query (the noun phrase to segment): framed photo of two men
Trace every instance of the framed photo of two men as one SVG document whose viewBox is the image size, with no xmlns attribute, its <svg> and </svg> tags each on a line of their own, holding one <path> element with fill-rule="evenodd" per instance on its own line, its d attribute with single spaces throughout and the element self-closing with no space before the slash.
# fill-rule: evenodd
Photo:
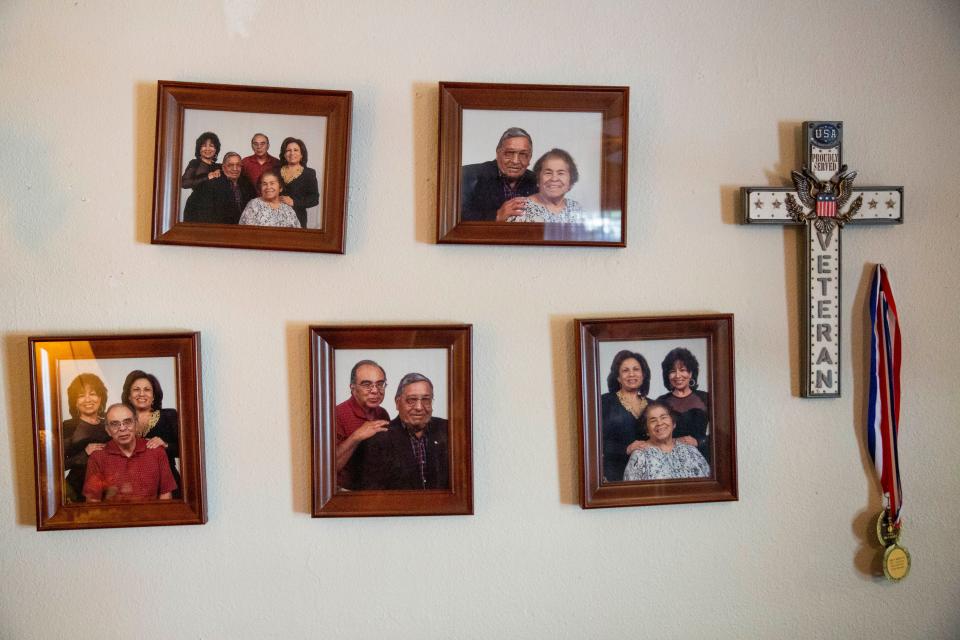
<svg viewBox="0 0 960 640">
<path fill-rule="evenodd" d="M 35 455 L 38 530 L 70 529 L 206 523 L 199 343 L 199 333 L 114 336 L 33 337 L 29 339 Z"/>
<path fill-rule="evenodd" d="M 311 363 L 312 515 L 318 517 L 414 515 L 468 515 L 473 513 L 473 488 L 471 436 L 471 325 L 436 325 L 368 326 L 310 326 Z"/>
<path fill-rule="evenodd" d="M 159 81 L 158 88 L 152 243 L 339 253 L 343 254 L 349 158 L 352 92 Z"/>
<path fill-rule="evenodd" d="M 581 507 L 588 508 L 737 500 L 733 316 L 729 314 L 639 318 L 583 319 L 575 321 L 580 366 L 579 401 Z"/>
<path fill-rule="evenodd" d="M 437 241 L 441 243 L 572 245 L 626 247 L 626 179 L 628 140 L 629 91 L 627 87 L 494 84 L 441 82 L 439 86 L 439 136 Z"/>
</svg>

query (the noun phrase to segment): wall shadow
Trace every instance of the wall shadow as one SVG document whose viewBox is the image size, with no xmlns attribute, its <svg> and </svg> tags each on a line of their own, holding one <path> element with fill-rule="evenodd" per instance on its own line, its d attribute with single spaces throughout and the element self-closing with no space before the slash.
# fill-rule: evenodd
<svg viewBox="0 0 960 640">
<path fill-rule="evenodd" d="M 32 415 L 31 394 L 28 348 L 28 333 L 7 333 L 4 340 L 4 355 L 6 374 L 6 394 L 7 402 L 9 447 L 11 452 L 11 475 L 17 525 L 36 526 L 36 478 L 34 466 L 34 428 Z"/>
<path fill-rule="evenodd" d="M 551 315 L 550 320 L 550 334 L 552 349 L 552 363 L 551 370 L 553 374 L 552 389 L 570 389 L 570 393 L 554 393 L 555 415 L 557 419 L 557 474 L 561 504 L 579 505 L 579 459 L 580 451 L 578 418 L 577 389 L 578 365 L 575 361 L 576 357 L 576 348 L 573 326 L 574 316 L 562 315 Z"/>
<path fill-rule="evenodd" d="M 311 514 L 311 469 L 312 461 L 311 416 L 308 391 L 309 379 L 309 351 L 308 324 L 304 322 L 288 322 L 286 326 L 288 407 L 290 417 L 291 469 L 292 508 L 294 512 Z"/>
<path fill-rule="evenodd" d="M 414 82 L 412 87 L 413 145 L 414 150 L 413 167 L 413 207 L 415 226 L 415 242 L 435 244 L 436 232 L 438 133 L 438 109 L 439 91 L 436 83 Z"/>
<path fill-rule="evenodd" d="M 134 199 L 132 209 L 135 213 L 135 242 L 149 244 L 152 236 L 152 221 L 155 147 L 156 143 L 156 115 L 157 83 L 140 82 L 134 86 L 134 103 L 136 116 L 134 122 L 133 148 L 130 155 L 134 158 L 134 183 L 133 187 Z"/>
</svg>

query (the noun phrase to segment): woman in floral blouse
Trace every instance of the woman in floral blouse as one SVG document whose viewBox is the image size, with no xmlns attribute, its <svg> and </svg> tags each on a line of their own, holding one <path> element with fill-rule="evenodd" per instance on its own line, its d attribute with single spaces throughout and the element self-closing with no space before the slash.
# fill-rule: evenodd
<svg viewBox="0 0 960 640">
<path fill-rule="evenodd" d="M 536 161 L 533 171 L 537 178 L 538 192 L 528 197 L 523 214 L 509 218 L 507 222 L 574 223 L 583 223 L 584 219 L 581 206 L 576 200 L 565 198 L 567 194 L 580 178 L 574 159 L 565 150 L 554 148 L 547 152 Z"/>
<path fill-rule="evenodd" d="M 644 421 L 651 446 L 634 451 L 627 463 L 623 481 L 654 480 L 709 477 L 710 473 L 709 464 L 697 448 L 674 439 L 675 420 L 669 408 L 663 402 L 653 401 L 648 404 L 644 417 Z"/>
<path fill-rule="evenodd" d="M 249 201 L 239 220 L 239 225 L 250 225 L 297 228 L 302 228 L 293 208 L 281 200 L 282 184 L 279 175 L 271 169 L 261 173 L 259 184 L 260 190 L 260 196 Z"/>
</svg>

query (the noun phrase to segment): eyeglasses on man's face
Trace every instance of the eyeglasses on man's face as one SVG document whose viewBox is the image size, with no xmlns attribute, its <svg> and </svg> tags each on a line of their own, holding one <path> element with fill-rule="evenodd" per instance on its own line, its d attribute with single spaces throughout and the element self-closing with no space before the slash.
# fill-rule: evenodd
<svg viewBox="0 0 960 640">
<path fill-rule="evenodd" d="M 385 389 L 387 385 L 386 381 L 379 381 L 375 382 L 366 380 L 355 384 L 365 391 L 370 391 L 374 389 L 381 391 Z"/>
</svg>

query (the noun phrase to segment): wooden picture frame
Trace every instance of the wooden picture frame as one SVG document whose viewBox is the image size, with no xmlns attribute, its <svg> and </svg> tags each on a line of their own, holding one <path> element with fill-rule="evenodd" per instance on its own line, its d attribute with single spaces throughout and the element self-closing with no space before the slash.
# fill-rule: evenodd
<svg viewBox="0 0 960 640">
<path fill-rule="evenodd" d="M 582 508 L 593 508 L 738 500 L 735 423 L 734 333 L 733 314 L 633 318 L 583 319 L 575 321 L 580 369 L 579 383 L 580 479 Z M 632 451 L 649 446 L 656 441 L 647 433 L 646 418 L 652 419 L 651 432 L 670 433 L 655 422 L 669 413 L 675 451 L 665 457 L 657 451 Z M 633 422 L 627 407 L 638 409 L 655 400 L 667 400 L 667 408 L 652 405 Z M 640 401 L 631 404 L 633 393 L 622 401 L 616 391 L 636 388 Z M 672 397 L 684 393 L 686 399 Z M 629 380 L 631 367 L 635 378 Z"/>
<path fill-rule="evenodd" d="M 206 523 L 200 348 L 200 333 L 35 337 L 28 340 L 31 377 L 38 530 L 197 524 Z M 106 458 L 109 450 L 88 453 L 89 449 L 113 446 L 106 423 L 106 410 L 125 396 L 136 410 L 142 408 L 150 420 L 143 436 L 150 450 L 163 452 L 138 463 L 138 488 L 152 486 L 151 492 L 163 491 L 164 476 L 173 480 L 172 500 L 138 497 L 129 478 L 111 476 Z M 147 450 L 144 446 L 132 454 L 139 459 Z M 140 465 L 152 464 L 145 473 Z M 120 449 L 111 451 L 120 460 Z M 86 496 L 98 495 L 94 503 Z"/>
<path fill-rule="evenodd" d="M 471 373 L 472 325 L 310 326 L 312 471 L 312 517 L 431 515 L 468 515 L 473 513 Z M 432 410 L 413 417 L 397 397 L 403 377 L 413 372 L 425 375 L 433 385 L 412 383 L 403 387 L 403 398 L 417 402 L 415 392 L 432 394 Z M 343 468 L 337 469 L 338 444 L 346 442 L 359 424 L 370 419 L 363 414 L 385 421 L 393 417 L 389 424 L 377 423 L 379 431 L 342 454 Z M 411 418 L 409 424 L 430 419 L 424 438 L 415 440 L 405 429 L 400 415 Z M 426 442 L 425 463 L 417 470 L 411 443 Z M 362 412 L 357 397 L 368 405 Z"/>
<path fill-rule="evenodd" d="M 554 245 L 626 247 L 626 200 L 629 100 L 629 87 L 500 84 L 439 82 L 439 133 L 437 243 Z M 500 177 L 514 171 L 515 188 L 529 208 L 538 206 L 529 197 L 542 188 L 531 171 L 540 157 L 559 148 L 566 156 L 545 156 L 567 166 L 566 183 L 544 184 L 541 192 L 557 197 L 561 191 L 566 203 L 559 217 L 537 208 L 528 209 L 528 217 L 565 222 L 526 222 L 513 224 L 497 219 L 496 207 L 502 203 L 506 193 Z M 514 151 L 500 145 L 506 139 L 521 142 L 524 134 L 531 145 Z M 501 156 L 501 152 L 515 154 L 512 160 Z"/>
<path fill-rule="evenodd" d="M 332 253 L 344 253 L 352 100 L 352 92 L 340 91 L 161 81 L 157 84 L 157 121 L 152 233 L 151 243 Z M 290 181 L 290 194 L 303 229 L 236 224 L 241 214 L 224 201 L 230 198 L 229 188 L 202 180 L 191 190 L 184 185 L 194 155 L 200 159 L 202 138 L 209 132 L 216 134 L 217 164 L 229 153 L 236 152 L 243 158 L 252 157 L 254 139 L 258 133 L 267 138 L 268 155 L 278 157 L 283 142 L 291 138 L 304 147 L 306 156 L 302 175 Z M 248 188 L 238 190 L 243 203 L 250 203 L 252 183 L 247 179 L 248 167 L 244 166 L 242 180 Z M 198 179 L 191 173 L 190 182 Z"/>
</svg>

